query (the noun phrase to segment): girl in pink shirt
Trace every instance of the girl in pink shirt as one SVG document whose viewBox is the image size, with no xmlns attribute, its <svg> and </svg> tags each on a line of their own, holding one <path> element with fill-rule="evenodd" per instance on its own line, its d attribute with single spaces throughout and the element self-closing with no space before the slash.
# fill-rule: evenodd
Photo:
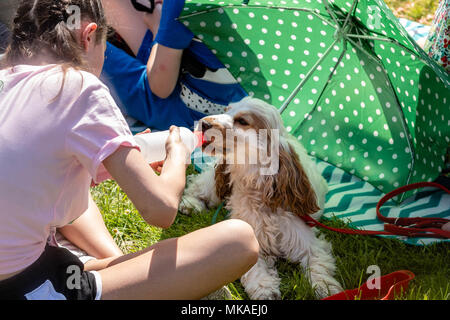
<svg viewBox="0 0 450 320">
<path fill-rule="evenodd" d="M 11 43 L 0 71 L 0 299 L 191 299 L 200 298 L 241 276 L 256 262 L 259 248 L 251 227 L 243 221 L 229 220 L 175 239 L 165 240 L 140 252 L 123 255 L 108 233 L 89 191 L 91 181 L 98 183 L 109 178 L 114 178 L 148 223 L 167 229 L 174 221 L 185 184 L 186 161 L 190 153 L 181 141 L 178 128 L 172 127 L 170 136 L 166 144 L 167 154 L 159 177 L 145 162 L 123 117 L 107 89 L 99 79 L 103 64 L 107 26 L 101 0 L 22 0 L 14 22 Z M 84 264 L 66 249 L 53 246 L 49 238 L 57 227 L 74 244 L 98 258 Z"/>
</svg>

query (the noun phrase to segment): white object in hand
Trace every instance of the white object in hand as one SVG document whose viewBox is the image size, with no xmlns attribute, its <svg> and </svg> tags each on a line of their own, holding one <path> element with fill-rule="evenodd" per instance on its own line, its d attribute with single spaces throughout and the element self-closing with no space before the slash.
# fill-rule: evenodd
<svg viewBox="0 0 450 320">
<path fill-rule="evenodd" d="M 161 132 L 149 133 L 137 135 L 134 137 L 136 142 L 139 146 L 142 154 L 147 163 L 152 163 L 162 161 L 166 159 L 166 143 L 168 138 L 170 134 L 170 131 L 163 131 Z M 201 142 L 198 137 L 190 130 L 184 127 L 180 127 L 180 136 L 182 141 L 192 153 L 196 147 L 201 145 Z"/>
</svg>

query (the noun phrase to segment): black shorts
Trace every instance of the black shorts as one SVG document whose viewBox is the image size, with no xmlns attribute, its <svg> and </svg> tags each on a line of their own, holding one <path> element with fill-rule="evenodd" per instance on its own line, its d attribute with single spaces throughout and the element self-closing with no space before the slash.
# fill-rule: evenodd
<svg viewBox="0 0 450 320">
<path fill-rule="evenodd" d="M 84 265 L 75 255 L 65 248 L 55 247 L 47 245 L 44 252 L 37 261 L 20 273 L 12 277 L 0 282 L 0 300 L 99 300 L 101 296 L 101 279 L 99 274 L 94 271 L 88 272 L 84 271 Z"/>
</svg>

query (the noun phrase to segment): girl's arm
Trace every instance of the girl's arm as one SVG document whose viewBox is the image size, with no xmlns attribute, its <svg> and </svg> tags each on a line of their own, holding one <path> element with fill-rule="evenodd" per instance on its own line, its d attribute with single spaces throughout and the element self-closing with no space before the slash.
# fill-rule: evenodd
<svg viewBox="0 0 450 320">
<path fill-rule="evenodd" d="M 171 127 L 171 133 L 166 145 L 167 156 L 160 176 L 157 176 L 151 168 L 145 161 L 141 154 L 138 150 L 126 147 L 121 147 L 114 153 L 103 161 L 104 166 L 126 194 L 147 223 L 163 228 L 167 228 L 171 226 L 175 219 L 186 182 L 185 174 L 186 170 L 187 159 L 189 159 L 189 152 L 186 146 L 182 142 L 179 133 L 179 129 L 175 127 Z"/>
</svg>

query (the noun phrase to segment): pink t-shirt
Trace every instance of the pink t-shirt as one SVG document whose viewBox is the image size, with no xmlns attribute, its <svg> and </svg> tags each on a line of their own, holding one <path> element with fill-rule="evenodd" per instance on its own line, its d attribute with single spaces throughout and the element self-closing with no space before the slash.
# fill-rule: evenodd
<svg viewBox="0 0 450 320">
<path fill-rule="evenodd" d="M 60 92 L 63 75 L 59 66 L 35 66 L 21 65 L 0 71 L 0 274 L 9 274 L 25 268 L 38 259 L 45 247 L 47 239 L 52 228 L 66 225 L 81 215 L 88 207 L 89 187 L 92 179 L 98 183 L 110 177 L 101 162 L 122 145 L 138 148 L 124 118 L 105 85 L 96 77 L 89 73 L 71 69 L 67 71 L 64 87 Z"/>
</svg>

